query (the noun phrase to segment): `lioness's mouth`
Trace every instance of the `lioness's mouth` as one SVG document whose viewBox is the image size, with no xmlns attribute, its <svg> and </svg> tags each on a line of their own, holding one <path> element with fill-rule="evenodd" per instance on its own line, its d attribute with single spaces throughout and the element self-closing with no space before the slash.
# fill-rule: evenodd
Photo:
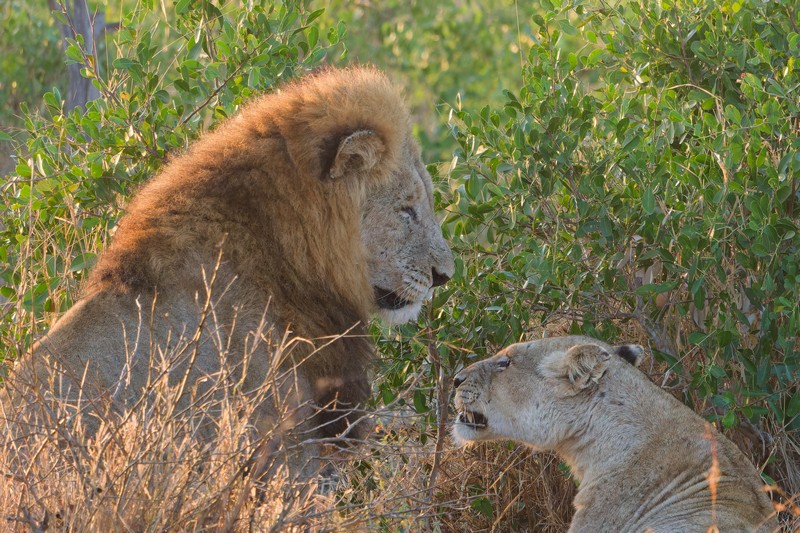
<svg viewBox="0 0 800 533">
<path fill-rule="evenodd" d="M 374 287 L 375 300 L 378 306 L 383 309 L 396 310 L 407 306 L 414 303 L 401 297 L 397 293 L 378 287 Z"/>
<path fill-rule="evenodd" d="M 473 429 L 485 429 L 488 425 L 488 418 L 482 413 L 474 411 L 462 410 L 458 415 L 456 422 L 467 426 Z"/>
</svg>

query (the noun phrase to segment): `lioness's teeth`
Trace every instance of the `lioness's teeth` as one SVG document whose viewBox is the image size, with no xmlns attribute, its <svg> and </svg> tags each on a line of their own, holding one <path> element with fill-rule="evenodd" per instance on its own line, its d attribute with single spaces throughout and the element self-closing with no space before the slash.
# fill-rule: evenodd
<svg viewBox="0 0 800 533">
<path fill-rule="evenodd" d="M 480 413 L 467 410 L 463 410 L 459 413 L 457 421 L 464 424 L 472 427 L 478 429 L 487 427 L 486 417 Z"/>
</svg>

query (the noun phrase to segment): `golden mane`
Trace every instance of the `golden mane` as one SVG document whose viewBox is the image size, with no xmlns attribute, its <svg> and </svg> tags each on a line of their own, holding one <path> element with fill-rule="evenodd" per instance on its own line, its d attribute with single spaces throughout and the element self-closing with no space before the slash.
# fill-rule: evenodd
<svg viewBox="0 0 800 533">
<path fill-rule="evenodd" d="M 355 131 L 368 128 L 379 136 L 387 149 L 381 159 L 382 171 L 369 173 L 372 179 L 388 176 L 398 159 L 405 138 L 409 136 L 408 115 L 399 94 L 383 74 L 372 68 L 359 67 L 339 70 L 327 69 L 284 86 L 281 91 L 263 96 L 193 144 L 146 184 L 133 199 L 109 248 L 103 253 L 86 286 L 89 293 L 102 289 L 124 292 L 154 291 L 165 281 L 173 283 L 176 276 L 198 276 L 197 265 L 216 256 L 219 245 L 237 268 L 235 274 L 256 281 L 283 303 L 282 293 L 294 300 L 311 285 L 351 299 L 353 308 L 365 319 L 372 295 L 358 248 L 358 208 L 363 198 L 365 183 L 331 183 L 328 173 L 340 140 Z M 227 240 L 227 235 L 234 232 L 238 238 Z"/>
</svg>

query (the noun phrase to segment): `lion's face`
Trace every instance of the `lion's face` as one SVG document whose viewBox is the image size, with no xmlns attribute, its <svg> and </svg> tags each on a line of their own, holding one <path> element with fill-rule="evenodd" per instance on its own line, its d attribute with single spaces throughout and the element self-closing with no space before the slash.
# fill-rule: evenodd
<svg viewBox="0 0 800 533">
<path fill-rule="evenodd" d="M 379 316 L 388 323 L 403 323 L 415 319 L 424 301 L 431 297 L 433 287 L 443 284 L 453 275 L 454 265 L 451 251 L 443 236 L 433 210 L 433 191 L 431 178 L 421 161 L 417 146 L 410 140 L 405 147 L 400 163 L 392 173 L 390 179 L 370 188 L 362 214 L 361 229 L 362 239 L 366 249 L 370 279 L 374 292 L 376 309 Z"/>
<path fill-rule="evenodd" d="M 459 443 L 507 439 L 523 441 L 539 450 L 555 450 L 569 438 L 571 433 L 579 429 L 576 420 L 585 409 L 585 404 L 591 397 L 597 383 L 605 374 L 611 358 L 617 355 L 636 365 L 643 352 L 641 346 L 627 345 L 613 347 L 600 341 L 586 337 L 560 337 L 511 345 L 492 357 L 469 366 L 455 377 L 455 403 L 458 414 L 453 429 L 454 437 Z"/>
</svg>

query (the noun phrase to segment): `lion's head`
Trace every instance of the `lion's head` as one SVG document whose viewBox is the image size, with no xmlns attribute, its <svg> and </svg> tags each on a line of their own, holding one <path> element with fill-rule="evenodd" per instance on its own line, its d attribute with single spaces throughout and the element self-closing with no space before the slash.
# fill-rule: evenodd
<svg viewBox="0 0 800 533">
<path fill-rule="evenodd" d="M 92 283 L 120 276 L 112 281 L 129 293 L 175 282 L 162 280 L 171 272 L 187 270 L 186 256 L 177 246 L 186 248 L 187 235 L 168 235 L 152 222 L 176 225 L 176 212 L 201 219 L 200 244 L 211 247 L 210 258 L 216 257 L 215 244 L 224 239 L 224 250 L 240 278 L 256 279 L 271 299 L 274 312 L 301 305 L 286 318 L 296 332 L 306 335 L 340 333 L 372 312 L 391 324 L 413 320 L 434 287 L 447 281 L 455 272 L 451 251 L 444 239 L 433 210 L 433 185 L 411 132 L 410 118 L 400 93 L 381 72 L 368 66 L 343 69 L 323 69 L 295 80 L 243 107 L 239 114 L 197 142 L 138 194 L 132 203 L 112 251 L 104 253 Z M 299 324 L 309 315 L 316 317 L 337 312 L 335 308 L 350 310 L 333 328 Z M 149 240 L 138 255 L 117 256 L 115 250 L 142 247 L 143 235 Z M 219 228 L 219 236 L 209 220 L 237 221 L 235 229 Z M 196 261 L 187 268 L 199 271 Z"/>
<path fill-rule="evenodd" d="M 402 323 L 414 319 L 420 310 L 423 302 L 431 296 L 433 287 L 443 284 L 452 276 L 454 267 L 451 252 L 443 237 L 433 211 L 433 193 L 431 179 L 421 161 L 417 147 L 410 143 L 404 148 L 403 158 L 405 162 L 397 168 L 395 176 L 368 193 L 370 200 L 365 206 L 362 216 L 361 234 L 367 252 L 370 281 L 374 291 L 377 313 L 388 323 Z"/>
<path fill-rule="evenodd" d="M 412 135 L 408 112 L 399 91 L 383 74 L 372 68 L 357 67 L 343 70 L 324 69 L 289 86 L 281 93 L 267 96 L 259 103 L 243 112 L 245 122 L 265 128 L 265 135 L 274 135 L 268 129 L 274 123 L 290 157 L 294 172 L 285 173 L 293 180 L 289 186 L 316 210 L 315 218 L 302 221 L 303 229 L 313 234 L 305 239 L 334 240 L 334 253 L 313 258 L 319 265 L 330 262 L 323 276 L 333 282 L 345 271 L 351 273 L 339 288 L 332 285 L 333 292 L 351 294 L 390 324 L 406 322 L 415 318 L 434 287 L 445 283 L 454 273 L 453 257 L 434 214 L 432 181 L 421 159 L 419 148 Z M 362 249 L 348 248 L 357 234 Z"/>
<path fill-rule="evenodd" d="M 578 336 L 545 339 L 511 345 L 492 357 L 469 366 L 457 375 L 454 381 L 456 388 L 455 402 L 458 413 L 453 429 L 454 438 L 460 443 L 509 439 L 522 441 L 540 450 L 553 450 L 558 448 L 576 428 L 575 420 L 584 410 L 588 390 L 602 377 L 608 368 L 612 357 L 617 355 L 636 366 L 644 353 L 639 345 L 624 345 L 613 347 L 599 340 Z"/>
</svg>

